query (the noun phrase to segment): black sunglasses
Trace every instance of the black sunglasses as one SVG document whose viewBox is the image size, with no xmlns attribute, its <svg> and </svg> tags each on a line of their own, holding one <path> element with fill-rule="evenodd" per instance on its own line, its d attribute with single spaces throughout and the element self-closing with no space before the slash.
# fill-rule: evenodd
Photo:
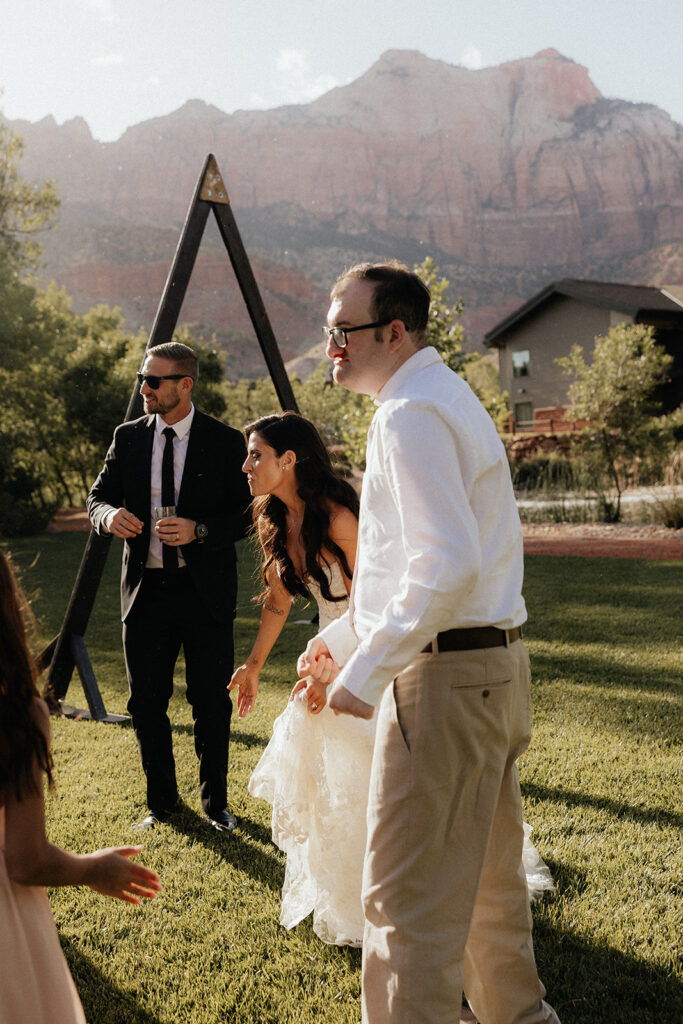
<svg viewBox="0 0 683 1024">
<path fill-rule="evenodd" d="M 136 375 L 140 388 L 145 382 L 151 390 L 158 390 L 163 380 L 180 380 L 190 375 L 187 374 L 155 375 L 148 375 L 138 371 Z"/>
</svg>

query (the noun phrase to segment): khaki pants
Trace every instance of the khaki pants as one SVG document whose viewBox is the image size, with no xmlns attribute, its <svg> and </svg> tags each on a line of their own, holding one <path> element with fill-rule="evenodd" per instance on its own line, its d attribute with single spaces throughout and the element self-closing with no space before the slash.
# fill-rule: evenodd
<svg viewBox="0 0 683 1024">
<path fill-rule="evenodd" d="M 530 740 L 529 661 L 522 641 L 505 648 L 419 655 L 385 692 L 380 707 L 368 806 L 368 843 L 362 887 L 366 920 L 363 951 L 363 1022 L 375 1024 L 458 1024 L 463 990 L 481 1024 L 533 1024 L 549 1019 L 533 954 L 531 913 L 521 858 L 523 841 L 521 798 L 515 761 Z"/>
</svg>

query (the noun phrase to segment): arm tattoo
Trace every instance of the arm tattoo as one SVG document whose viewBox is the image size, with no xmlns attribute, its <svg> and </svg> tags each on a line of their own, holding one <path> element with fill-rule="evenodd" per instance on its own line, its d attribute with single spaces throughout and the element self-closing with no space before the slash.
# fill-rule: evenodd
<svg viewBox="0 0 683 1024">
<path fill-rule="evenodd" d="M 285 612 L 283 610 L 278 608 L 271 603 L 267 602 L 264 605 L 264 609 L 278 615 L 282 616 Z"/>
</svg>

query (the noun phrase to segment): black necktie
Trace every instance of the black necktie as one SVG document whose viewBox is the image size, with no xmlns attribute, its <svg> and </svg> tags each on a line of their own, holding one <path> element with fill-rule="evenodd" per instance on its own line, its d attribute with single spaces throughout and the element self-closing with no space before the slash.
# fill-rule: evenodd
<svg viewBox="0 0 683 1024">
<path fill-rule="evenodd" d="M 165 438 L 165 444 L 162 461 L 161 504 L 165 506 L 175 506 L 174 468 L 173 463 L 173 440 L 176 435 L 173 427 L 167 427 L 162 431 Z M 177 549 L 166 544 L 162 544 L 162 557 L 164 570 L 174 570 L 178 568 L 178 558 Z"/>
</svg>

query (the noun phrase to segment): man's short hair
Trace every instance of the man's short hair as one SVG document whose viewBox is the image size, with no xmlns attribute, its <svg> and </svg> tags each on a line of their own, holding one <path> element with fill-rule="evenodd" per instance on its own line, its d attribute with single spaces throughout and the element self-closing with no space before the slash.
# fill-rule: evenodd
<svg viewBox="0 0 683 1024">
<path fill-rule="evenodd" d="M 187 345 L 177 342 L 169 342 L 149 348 L 145 353 L 145 357 L 159 357 L 173 362 L 177 366 L 177 371 L 190 377 L 196 382 L 198 378 L 198 361 L 195 352 Z"/>
<path fill-rule="evenodd" d="M 333 300 L 343 293 L 349 280 L 355 279 L 368 281 L 375 285 L 371 313 L 374 321 L 395 319 L 403 321 L 406 331 L 414 335 L 417 348 L 427 345 L 426 332 L 431 296 L 428 288 L 416 273 L 398 260 L 392 260 L 381 263 L 360 263 L 343 272 L 332 287 L 331 296 Z"/>
</svg>

